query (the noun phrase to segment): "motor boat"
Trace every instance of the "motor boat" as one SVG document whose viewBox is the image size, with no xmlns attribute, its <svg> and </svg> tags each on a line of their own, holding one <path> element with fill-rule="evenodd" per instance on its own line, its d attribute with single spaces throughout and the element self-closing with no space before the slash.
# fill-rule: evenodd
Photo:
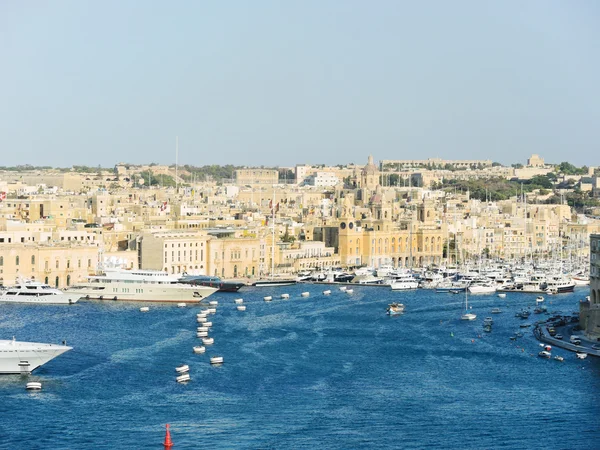
<svg viewBox="0 0 600 450">
<path fill-rule="evenodd" d="M 214 338 L 210 338 L 206 337 L 208 338 L 202 338 L 202 341 L 204 345 L 210 345 L 214 344 Z"/>
<path fill-rule="evenodd" d="M 302 292 L 301 295 L 303 297 L 309 297 L 310 295 L 310 293 L 308 292 Z"/>
<path fill-rule="evenodd" d="M 497 308 L 493 308 L 491 311 L 492 314 L 498 314 L 502 312 L 500 308 L 496 307 Z"/>
<path fill-rule="evenodd" d="M 67 293 L 40 282 L 19 278 L 16 285 L 10 287 L 4 290 L 0 294 L 0 302 L 7 303 L 36 304 L 73 304 L 77 302 L 81 296 L 77 294 Z"/>
<path fill-rule="evenodd" d="M 551 358 L 551 353 L 549 351 L 543 350 L 538 353 L 538 356 L 544 358 L 548 359 Z"/>
<path fill-rule="evenodd" d="M 506 293 L 499 293 L 498 296 L 500 298 L 506 298 Z"/>
<path fill-rule="evenodd" d="M 142 312 L 149 312 L 150 308 L 148 307 L 140 307 L 139 311 Z"/>
<path fill-rule="evenodd" d="M 0 374 L 28 374 L 58 356 L 72 349 L 73 348 L 65 345 L 18 341 L 14 338 L 11 340 L 0 340 Z"/>
<path fill-rule="evenodd" d="M 388 315 L 396 315 L 401 314 L 404 312 L 405 306 L 401 303 L 396 303 L 396 302 L 388 305 L 388 307 L 386 311 Z"/>
<path fill-rule="evenodd" d="M 329 295 L 331 294 L 331 290 L 325 290 L 324 292 L 323 290 L 323 295 Z"/>
<path fill-rule="evenodd" d="M 558 355 L 554 357 L 554 361 L 555 360 L 562 362 L 564 361 L 564 357 Z"/>
<path fill-rule="evenodd" d="M 208 332 L 206 331 L 198 331 L 196 334 L 197 337 L 199 338 L 203 338 L 208 337 Z"/>
<path fill-rule="evenodd" d="M 581 352 L 577 352 L 576 355 L 577 358 L 580 359 L 586 359 L 588 355 L 587 353 Z"/>
<path fill-rule="evenodd" d="M 28 382 L 26 385 L 26 389 L 29 390 L 41 390 L 42 388 L 42 383 L 40 382 Z"/>
<path fill-rule="evenodd" d="M 280 298 L 283 299 L 289 299 L 290 295 L 289 297 L 289 294 L 285 293 L 283 294 L 281 294 Z"/>
<path fill-rule="evenodd" d="M 170 274 L 166 272 L 153 270 L 125 270 L 117 268 L 115 269 L 105 269 L 102 274 L 87 277 L 87 281 L 75 284 L 65 290 L 65 293 L 76 295 L 80 298 L 103 300 L 136 301 L 152 302 L 197 303 L 213 294 L 218 289 L 212 287 L 179 283 L 179 276 Z"/>
<path fill-rule="evenodd" d="M 181 308 L 185 308 L 186 307 L 186 303 L 181 302 L 183 303 L 179 303 L 178 302 L 177 307 Z"/>
<path fill-rule="evenodd" d="M 193 348 L 193 352 L 196 354 L 200 354 L 205 353 L 206 349 L 204 346 L 194 346 Z"/>
<path fill-rule="evenodd" d="M 266 296 L 262 299 L 266 302 L 268 302 L 272 301 L 272 296 Z"/>
<path fill-rule="evenodd" d="M 238 305 L 237 308 L 238 311 L 246 311 L 246 306 L 244 305 Z"/>
<path fill-rule="evenodd" d="M 239 299 L 235 299 L 234 302 L 236 304 L 243 304 L 243 302 L 244 302 L 242 298 L 237 298 Z"/>
</svg>

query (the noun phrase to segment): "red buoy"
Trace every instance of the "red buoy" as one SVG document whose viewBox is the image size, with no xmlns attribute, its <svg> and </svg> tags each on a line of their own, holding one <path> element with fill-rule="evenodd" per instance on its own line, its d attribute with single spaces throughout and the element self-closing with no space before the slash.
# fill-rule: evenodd
<svg viewBox="0 0 600 450">
<path fill-rule="evenodd" d="M 166 424 L 166 432 L 164 444 L 164 447 L 169 448 L 173 446 L 173 443 L 171 439 L 170 433 L 169 424 Z"/>
</svg>

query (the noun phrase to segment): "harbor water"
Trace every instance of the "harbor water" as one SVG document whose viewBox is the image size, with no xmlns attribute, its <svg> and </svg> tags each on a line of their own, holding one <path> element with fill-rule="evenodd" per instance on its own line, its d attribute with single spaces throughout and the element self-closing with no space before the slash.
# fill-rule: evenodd
<svg viewBox="0 0 600 450">
<path fill-rule="evenodd" d="M 477 321 L 461 321 L 465 294 L 437 294 L 432 291 L 394 292 L 386 288 L 356 286 L 350 295 L 333 286 L 299 285 L 273 288 L 244 288 L 236 294 L 214 294 L 210 299 L 219 302 L 209 335 L 216 341 L 201 355 L 191 350 L 202 342 L 196 335 L 198 306 L 150 305 L 150 312 L 140 313 L 138 303 L 81 301 L 71 306 L 0 305 L 0 338 L 53 343 L 65 341 L 74 349 L 48 363 L 29 376 L 0 376 L 0 449 L 161 449 L 167 422 L 175 449 L 220 448 L 274 449 L 317 448 L 337 449 L 386 448 L 526 449 L 535 448 L 600 449 L 600 358 L 577 359 L 573 353 L 553 348 L 552 354 L 564 356 L 564 362 L 539 358 L 540 347 L 530 328 L 519 327 L 547 317 L 536 313 L 526 320 L 515 318 L 515 312 L 535 305 L 535 296 L 510 292 L 504 300 L 492 294 L 468 297 Z M 545 297 L 548 310 L 571 314 L 589 291 L 582 289 L 573 293 Z M 191 381 L 177 384 L 175 366 L 189 364 Z M 397 301 L 407 306 L 403 315 L 386 316 L 386 306 Z M 25 390 L 27 381 L 40 381 L 44 389 L 32 393 Z M 493 315 L 492 333 L 483 332 L 483 318 Z M 210 365 L 210 356 L 224 357 L 224 365 Z M 234 299 L 242 297 L 247 311 L 238 311 Z M 490 314 L 495 306 L 503 313 Z M 509 339 L 520 331 L 524 337 Z M 321 294 L 331 288 L 331 296 Z"/>
</svg>

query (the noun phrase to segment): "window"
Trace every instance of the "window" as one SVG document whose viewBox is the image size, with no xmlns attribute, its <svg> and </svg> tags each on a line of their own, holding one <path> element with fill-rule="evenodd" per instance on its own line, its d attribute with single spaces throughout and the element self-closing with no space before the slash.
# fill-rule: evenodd
<svg viewBox="0 0 600 450">
<path fill-rule="evenodd" d="M 56 269 L 59 269 L 59 262 L 57 259 L 55 262 Z"/>
<path fill-rule="evenodd" d="M 0 266 L 3 266 L 3 256 L 0 256 Z"/>
<path fill-rule="evenodd" d="M 19 266 L 20 259 L 19 256 L 16 256 L 16 266 Z"/>
<path fill-rule="evenodd" d="M 35 255 L 32 255 L 31 258 L 31 264 L 34 265 L 35 263 Z"/>
</svg>

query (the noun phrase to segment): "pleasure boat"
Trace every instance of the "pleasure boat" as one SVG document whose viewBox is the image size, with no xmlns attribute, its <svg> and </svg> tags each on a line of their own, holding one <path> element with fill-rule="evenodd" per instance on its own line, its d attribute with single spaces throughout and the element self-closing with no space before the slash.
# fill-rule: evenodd
<svg viewBox="0 0 600 450">
<path fill-rule="evenodd" d="M 29 373 L 65 352 L 73 348 L 63 345 L 17 341 L 13 338 L 12 340 L 0 340 L 0 374 L 25 374 Z"/>
<path fill-rule="evenodd" d="M 220 278 L 215 276 L 199 275 L 185 275 L 179 279 L 180 282 L 187 284 L 212 287 L 218 289 L 219 292 L 237 292 L 240 288 L 244 286 L 245 284 L 241 282 L 230 281 L 224 280 Z"/>
<path fill-rule="evenodd" d="M 391 303 L 388 307 L 386 311 L 388 315 L 393 315 L 402 314 L 404 311 L 405 307 L 403 304 L 399 303 Z"/>
<path fill-rule="evenodd" d="M 180 283 L 178 275 L 171 275 L 165 272 L 149 270 L 138 270 L 106 269 L 103 274 L 89 277 L 86 282 L 78 283 L 65 290 L 70 294 L 77 294 L 80 298 L 104 300 L 138 301 L 151 302 L 172 302 L 177 303 L 182 302 L 197 303 L 208 297 L 218 290 L 214 287 L 186 284 Z"/>
<path fill-rule="evenodd" d="M 390 284 L 391 290 L 404 290 L 417 289 L 419 286 L 419 282 L 414 278 L 412 274 L 408 273 L 404 273 L 393 278 Z"/>
<path fill-rule="evenodd" d="M 38 304 L 73 304 L 77 302 L 80 297 L 77 295 L 65 293 L 60 290 L 39 282 L 21 279 L 17 281 L 17 284 L 3 291 L 0 295 L 0 302 L 11 303 Z"/>
</svg>

